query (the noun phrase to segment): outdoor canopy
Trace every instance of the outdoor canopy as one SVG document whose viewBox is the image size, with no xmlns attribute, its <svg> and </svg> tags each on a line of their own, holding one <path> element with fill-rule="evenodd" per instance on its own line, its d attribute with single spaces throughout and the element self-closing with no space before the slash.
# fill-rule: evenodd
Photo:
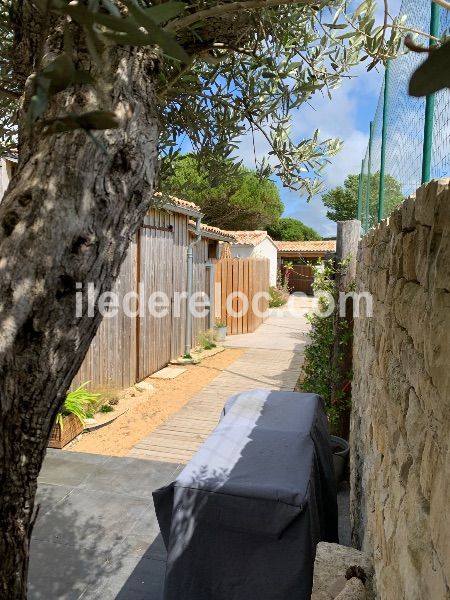
<svg viewBox="0 0 450 600">
<path fill-rule="evenodd" d="M 322 399 L 314 394 L 253 390 L 233 396 L 226 404 L 219 424 L 174 482 L 153 493 L 156 512 L 168 554 L 164 600 L 310 600 L 315 550 L 318 541 L 337 542 L 337 501 L 327 420 Z"/>
</svg>

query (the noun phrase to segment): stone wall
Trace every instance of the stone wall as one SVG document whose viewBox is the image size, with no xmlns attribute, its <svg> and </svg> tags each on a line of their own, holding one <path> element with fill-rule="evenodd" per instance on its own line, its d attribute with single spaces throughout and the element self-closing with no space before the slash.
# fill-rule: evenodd
<svg viewBox="0 0 450 600">
<path fill-rule="evenodd" d="M 357 290 L 369 290 L 373 296 L 373 318 L 355 318 L 351 477 L 352 481 L 351 506 L 355 545 L 373 556 L 378 599 L 443 600 L 450 597 L 450 300 L 450 180 L 439 180 L 422 187 L 386 220 L 362 239 L 359 247 L 357 273 Z"/>
</svg>

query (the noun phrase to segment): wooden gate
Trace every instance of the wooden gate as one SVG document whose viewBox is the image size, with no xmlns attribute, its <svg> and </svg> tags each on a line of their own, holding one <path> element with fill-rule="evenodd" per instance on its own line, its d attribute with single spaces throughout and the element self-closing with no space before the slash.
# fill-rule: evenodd
<svg viewBox="0 0 450 600">
<path fill-rule="evenodd" d="M 291 291 L 296 292 L 301 292 L 309 295 L 313 295 L 313 291 L 312 284 L 314 280 L 312 267 L 305 265 L 294 265 L 289 275 L 289 286 Z"/>
<path fill-rule="evenodd" d="M 216 284 L 215 305 L 215 316 L 222 321 L 226 321 L 229 335 L 254 332 L 265 319 L 268 309 L 268 297 L 260 297 L 256 306 L 255 295 L 262 292 L 268 293 L 270 282 L 269 274 L 270 264 L 268 259 L 246 258 L 248 259 L 223 259 L 216 262 L 215 277 Z M 227 300 L 231 294 L 238 292 L 248 299 L 248 311 L 243 311 L 245 300 L 236 296 L 230 303 L 232 310 L 231 315 L 227 309 Z M 243 314 L 236 315 L 239 311 Z"/>
<path fill-rule="evenodd" d="M 138 266 L 139 276 L 138 285 L 142 290 L 142 295 L 147 305 L 141 308 L 137 326 L 137 349 L 138 361 L 137 382 L 166 365 L 173 358 L 171 345 L 172 331 L 173 292 L 174 232 L 173 214 L 161 211 L 154 211 L 153 215 L 145 218 L 143 227 L 140 228 L 138 238 Z M 151 313 L 148 303 L 152 301 L 153 297 L 155 315 Z M 164 297 L 170 300 L 169 305 L 163 306 L 161 302 Z"/>
</svg>

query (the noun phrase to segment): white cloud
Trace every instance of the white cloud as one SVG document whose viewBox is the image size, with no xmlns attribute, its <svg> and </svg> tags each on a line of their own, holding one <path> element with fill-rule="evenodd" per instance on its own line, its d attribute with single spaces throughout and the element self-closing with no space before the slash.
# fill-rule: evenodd
<svg viewBox="0 0 450 600">
<path fill-rule="evenodd" d="M 316 94 L 309 105 L 304 105 L 293 114 L 293 134 L 296 141 L 310 137 L 316 129 L 320 129 L 320 139 L 339 137 L 343 142 L 343 148 L 332 160 L 322 173 L 325 189 L 329 189 L 343 183 L 348 174 L 359 173 L 368 142 L 369 122 L 373 117 L 380 92 L 384 70 L 381 66 L 367 73 L 365 64 L 361 64 L 351 71 L 352 78 L 344 78 L 340 87 L 332 92 L 331 101 L 326 94 Z M 282 199 L 285 204 L 285 215 L 297 218 L 319 231 L 324 236 L 335 235 L 336 225 L 326 218 L 326 209 L 319 198 L 313 198 L 308 204 L 304 197 L 285 189 L 279 184 Z M 255 168 L 255 153 L 259 161 L 268 151 L 268 145 L 262 134 L 256 133 L 254 150 L 251 134 L 242 138 L 238 154 L 249 168 Z M 389 12 L 393 16 L 399 13 L 401 0 L 390 0 Z M 379 1 L 376 13 L 377 20 L 381 24 L 383 17 L 383 3 Z"/>
</svg>

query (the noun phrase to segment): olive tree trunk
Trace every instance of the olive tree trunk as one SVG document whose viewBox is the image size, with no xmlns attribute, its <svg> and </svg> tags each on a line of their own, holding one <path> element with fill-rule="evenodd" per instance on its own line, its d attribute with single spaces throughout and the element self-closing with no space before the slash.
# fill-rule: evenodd
<svg viewBox="0 0 450 600">
<path fill-rule="evenodd" d="M 0 598 L 15 600 L 26 598 L 26 581 L 37 478 L 45 454 L 47 442 L 56 414 L 98 328 L 100 317 L 76 316 L 75 303 L 76 283 L 94 282 L 100 293 L 111 289 L 130 241 L 150 204 L 157 167 L 158 124 L 155 109 L 154 86 L 159 61 L 150 51 L 125 49 L 117 50 L 111 74 L 113 84 L 108 92 L 112 108 L 119 116 L 120 128 L 95 134 L 105 146 L 106 152 L 82 131 L 41 138 L 38 133 L 26 134 L 22 123 L 18 169 L 0 205 L 0 494 Z M 27 15 L 24 2 L 18 1 L 19 9 L 24 10 L 16 38 L 17 72 L 30 68 L 39 40 L 26 28 L 27 22 L 36 30 L 36 15 Z M 80 112 L 92 101 L 81 89 L 57 98 L 50 109 L 51 114 L 62 114 L 75 106 Z"/>
</svg>

